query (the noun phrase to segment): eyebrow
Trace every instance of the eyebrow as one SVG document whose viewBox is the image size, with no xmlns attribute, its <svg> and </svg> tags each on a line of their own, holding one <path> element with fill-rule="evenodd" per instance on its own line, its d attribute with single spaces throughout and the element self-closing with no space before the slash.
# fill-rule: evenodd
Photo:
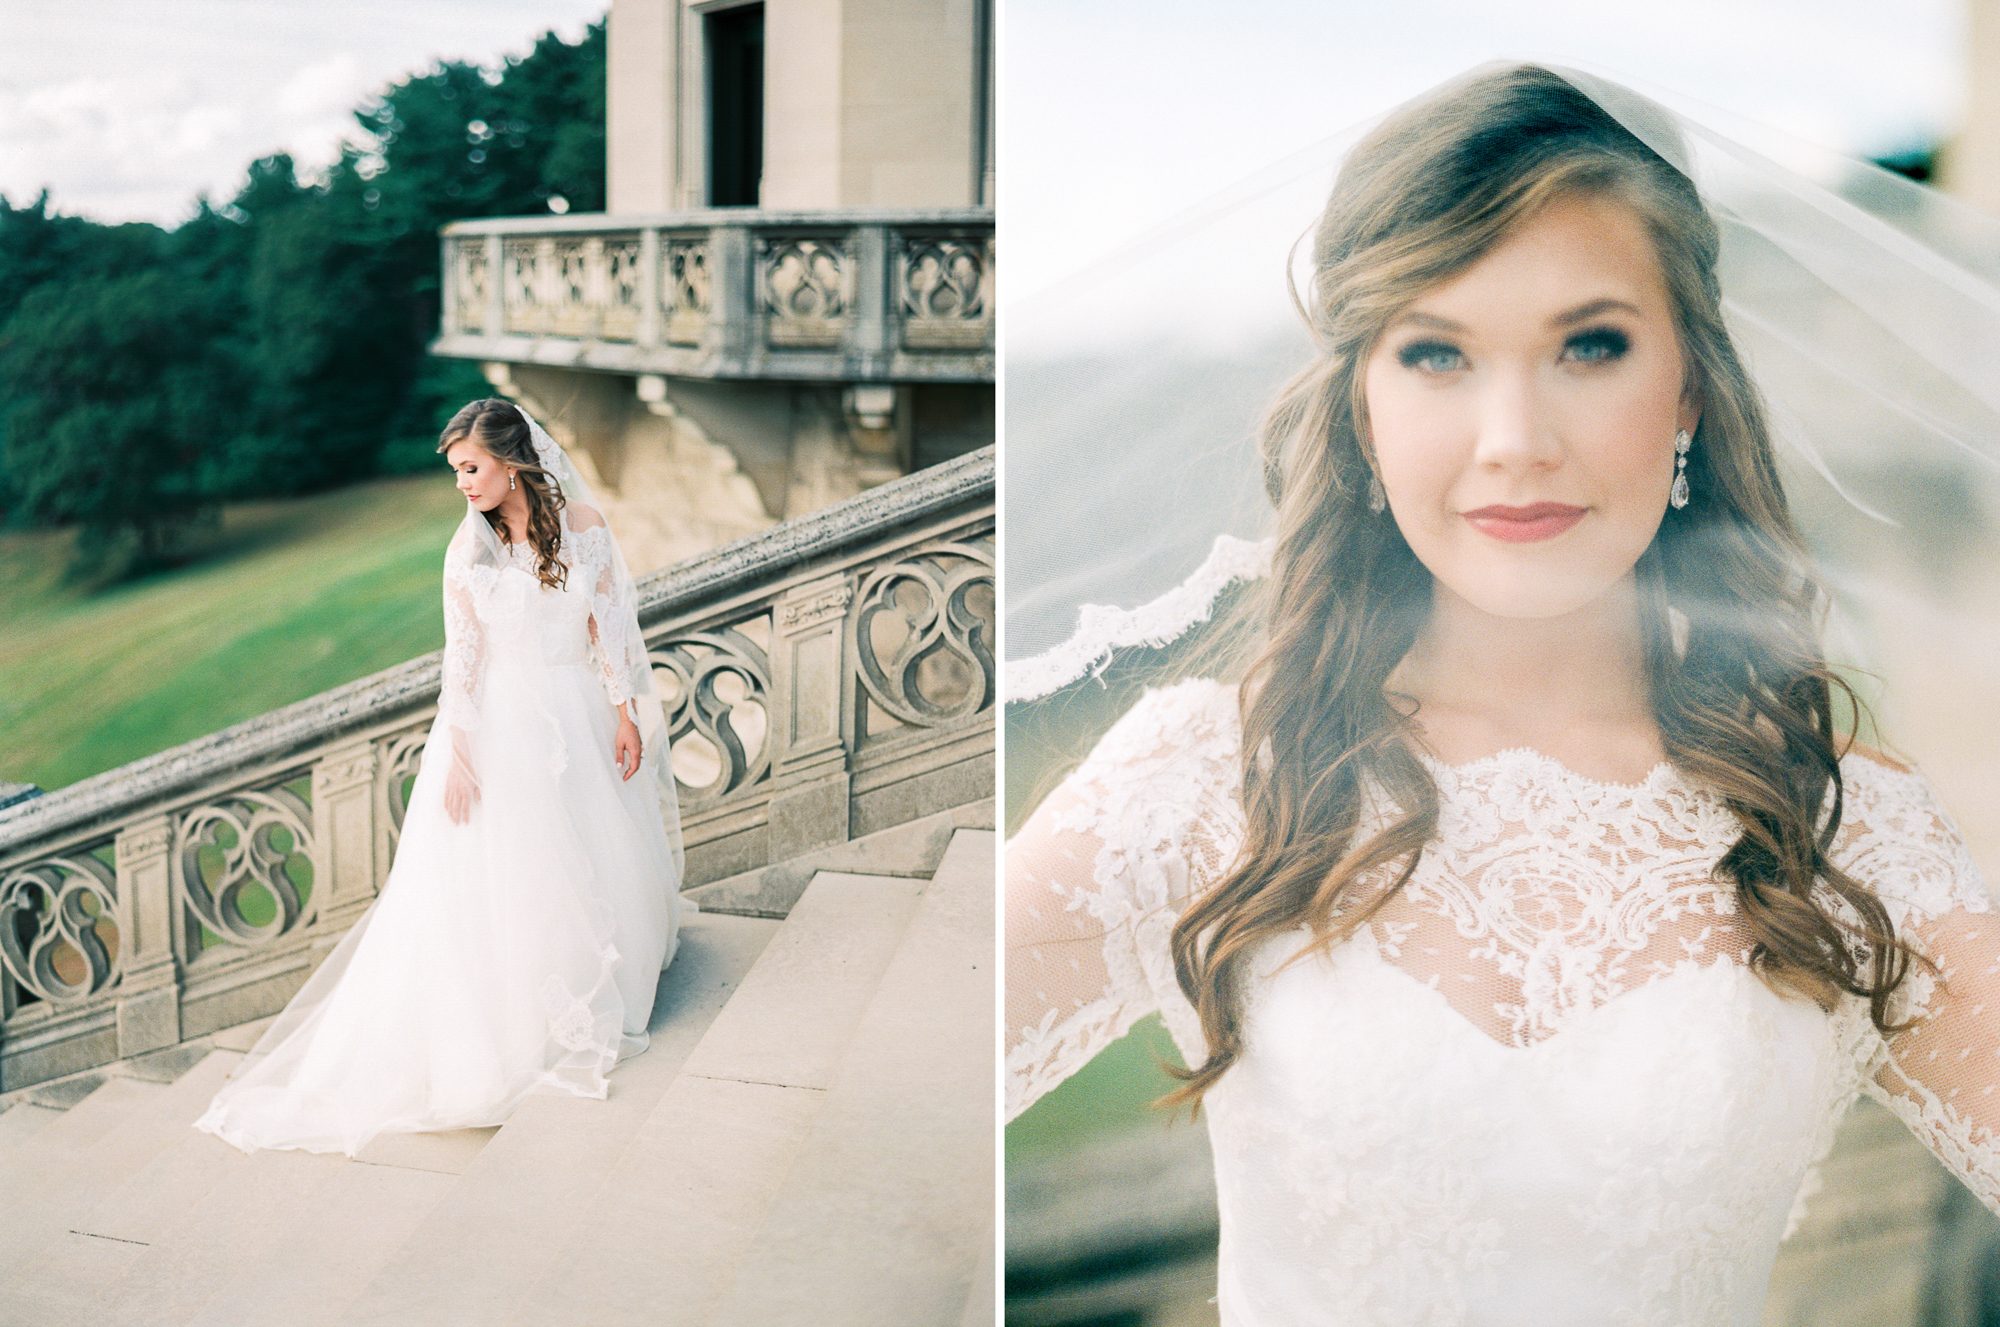
<svg viewBox="0 0 2000 1327">
<path fill-rule="evenodd" d="M 1553 326 L 1567 326 L 1589 320 L 1609 311 L 1618 310 L 1642 317 L 1640 310 L 1629 302 L 1615 298 L 1605 297 L 1588 302 L 1550 320 Z"/>
<path fill-rule="evenodd" d="M 1643 316 L 1640 310 L 1630 302 L 1612 297 L 1604 297 L 1589 301 L 1550 319 L 1551 326 L 1565 327 L 1589 320 L 1614 310 L 1624 311 L 1635 316 Z M 1450 333 L 1461 333 L 1466 330 L 1464 326 L 1444 317 L 1419 310 L 1409 310 L 1397 319 L 1394 325 L 1413 325 Z"/>
</svg>

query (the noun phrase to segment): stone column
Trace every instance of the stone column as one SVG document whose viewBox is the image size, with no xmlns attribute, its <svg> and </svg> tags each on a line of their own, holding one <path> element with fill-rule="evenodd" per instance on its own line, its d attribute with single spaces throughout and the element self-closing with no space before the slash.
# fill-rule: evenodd
<svg viewBox="0 0 2000 1327">
<path fill-rule="evenodd" d="M 484 238 L 488 275 L 488 283 L 483 334 L 489 338 L 498 338 L 505 333 L 505 300 L 506 278 L 504 267 L 504 245 L 502 235 L 495 233 Z"/>
<path fill-rule="evenodd" d="M 177 1044 L 180 1040 L 180 996 L 175 949 L 177 910 L 171 879 L 171 856 L 174 835 L 171 817 L 159 814 L 129 825 L 118 833 L 115 846 L 119 933 L 124 962 L 116 1006 L 117 1055 L 120 1059 Z"/>
<path fill-rule="evenodd" d="M 445 335 L 459 334 L 469 330 L 459 325 L 457 311 L 459 296 L 459 278 L 457 256 L 458 242 L 448 235 L 439 234 L 441 269 L 440 323 Z"/>
<path fill-rule="evenodd" d="M 852 234 L 850 260 L 856 264 L 855 306 L 848 333 L 850 361 L 855 366 L 855 376 L 862 381 L 878 380 L 887 374 L 896 334 L 891 315 L 889 232 L 883 224 L 859 225 Z"/>
<path fill-rule="evenodd" d="M 771 731 L 774 787 L 769 810 L 768 862 L 777 864 L 813 847 L 847 841 L 849 825 L 849 777 L 843 717 L 843 625 L 854 588 L 843 573 L 795 586 L 776 604 L 771 655 L 774 710 Z"/>
<path fill-rule="evenodd" d="M 320 923 L 344 927 L 373 901 L 375 894 L 375 787 L 379 757 L 372 742 L 360 742 L 329 752 L 315 765 L 312 778 L 314 857 L 314 902 Z"/>
<path fill-rule="evenodd" d="M 761 350 L 764 337 L 763 277 L 754 234 L 747 225 L 721 225 L 710 230 L 710 309 L 702 347 L 712 356 L 740 364 L 755 350 Z"/>
<path fill-rule="evenodd" d="M 660 345 L 662 337 L 662 273 L 660 233 L 656 227 L 642 229 L 638 276 L 639 308 L 636 341 L 640 347 L 653 348 Z"/>
</svg>

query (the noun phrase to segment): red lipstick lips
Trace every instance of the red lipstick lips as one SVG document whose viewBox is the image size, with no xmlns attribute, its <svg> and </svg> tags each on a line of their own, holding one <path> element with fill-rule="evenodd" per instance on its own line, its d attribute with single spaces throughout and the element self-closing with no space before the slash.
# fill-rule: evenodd
<svg viewBox="0 0 2000 1327">
<path fill-rule="evenodd" d="M 1477 529 L 1490 537 L 1509 543 L 1528 543 L 1545 541 L 1566 532 L 1586 513 L 1586 508 L 1551 502 L 1540 502 L 1521 507 L 1513 507 L 1496 504 L 1463 513 L 1464 518 Z"/>
</svg>

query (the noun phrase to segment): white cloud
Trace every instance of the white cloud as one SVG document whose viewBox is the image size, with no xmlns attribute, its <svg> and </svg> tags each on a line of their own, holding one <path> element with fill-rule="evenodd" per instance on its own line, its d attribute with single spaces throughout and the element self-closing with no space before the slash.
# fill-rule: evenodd
<svg viewBox="0 0 2000 1327">
<path fill-rule="evenodd" d="M 215 152 L 232 148 L 242 138 L 248 117 L 243 104 L 206 99 L 193 79 L 165 72 L 124 79 L 89 76 L 34 88 L 15 101 L 0 100 L 0 138 L 11 145 L 0 188 L 24 196 L 69 177 L 102 180 L 98 196 L 113 218 L 176 216 L 185 211 L 193 190 L 186 187 L 190 178 L 206 181 Z"/>
<path fill-rule="evenodd" d="M 0 193 L 20 203 L 47 186 L 57 208 L 107 221 L 146 220 L 172 224 L 188 215 L 198 192 L 225 199 L 237 192 L 250 161 L 283 150 L 309 170 L 335 161 L 342 140 L 359 136 L 351 112 L 371 94 L 444 58 L 482 62 L 525 51 L 539 33 L 553 28 L 572 41 L 606 9 L 609 0 L 349 0 L 337 5 L 283 4 L 268 0 L 91 0 L 84 4 L 9 4 L 0 53 Z"/>
<path fill-rule="evenodd" d="M 282 116 L 303 120 L 343 114 L 357 103 L 368 88 L 356 57 L 350 51 L 341 51 L 301 68 L 278 89 L 275 99 L 276 108 Z"/>
</svg>

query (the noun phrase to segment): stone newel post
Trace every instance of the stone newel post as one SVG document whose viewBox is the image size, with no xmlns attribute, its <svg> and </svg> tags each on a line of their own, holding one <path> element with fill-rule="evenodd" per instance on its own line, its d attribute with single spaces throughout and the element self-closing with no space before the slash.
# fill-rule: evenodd
<svg viewBox="0 0 2000 1327">
<path fill-rule="evenodd" d="M 854 587 L 842 573 L 794 587 L 775 607 L 772 658 L 773 697 L 779 707 L 774 719 L 773 795 L 770 800 L 768 862 L 782 861 L 812 847 L 846 841 L 849 827 L 849 779 L 842 719 L 842 630 Z"/>
<path fill-rule="evenodd" d="M 180 1037 L 179 989 L 174 937 L 176 907 L 171 876 L 171 857 L 174 835 L 171 817 L 159 814 L 128 826 L 118 833 L 115 843 L 120 942 L 125 955 L 116 1006 L 117 1056 L 123 1058 L 179 1043 Z"/>
</svg>

